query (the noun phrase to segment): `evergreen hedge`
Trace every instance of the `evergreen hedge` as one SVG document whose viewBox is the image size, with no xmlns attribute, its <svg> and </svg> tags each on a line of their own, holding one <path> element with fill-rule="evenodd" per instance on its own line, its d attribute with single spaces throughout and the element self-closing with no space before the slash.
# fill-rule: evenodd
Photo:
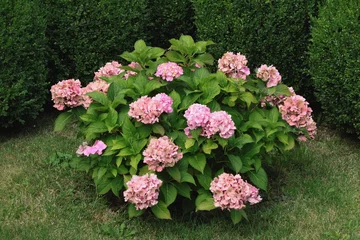
<svg viewBox="0 0 360 240">
<path fill-rule="evenodd" d="M 312 32 L 312 44 L 310 48 L 310 70 L 315 87 L 317 100 L 321 103 L 324 118 L 326 122 L 335 127 L 349 132 L 356 133 L 360 136 L 360 53 L 360 2 L 357 0 L 349 0 L 345 1 L 339 0 L 332 0 L 326 2 L 319 12 L 319 17 L 313 21 Z"/>
<path fill-rule="evenodd" d="M 45 35 L 46 23 L 46 13 L 40 1 L 35 0 L 31 1 L 23 0 L 2 0 L 0 3 L 0 98 L 0 127 L 8 127 L 14 124 L 35 118 L 42 109 L 45 102 L 48 97 L 46 86 L 47 73 L 46 60 L 46 39 Z"/>
</svg>

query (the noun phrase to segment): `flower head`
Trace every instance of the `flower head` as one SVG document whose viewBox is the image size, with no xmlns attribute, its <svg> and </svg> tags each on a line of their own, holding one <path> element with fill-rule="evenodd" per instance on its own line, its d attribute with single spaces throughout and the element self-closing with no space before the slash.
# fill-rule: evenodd
<svg viewBox="0 0 360 240">
<path fill-rule="evenodd" d="M 189 130 L 193 130 L 197 128 L 198 127 L 205 127 L 210 118 L 211 112 L 210 108 L 209 108 L 205 105 L 199 104 L 195 103 L 197 104 L 192 104 L 185 112 L 184 116 L 187 120 L 187 124 L 189 128 Z"/>
<path fill-rule="evenodd" d="M 223 57 L 218 60 L 218 66 L 219 70 L 223 72 L 229 76 L 233 78 L 240 78 L 246 80 L 246 76 L 250 74 L 250 70 L 249 69 L 246 65 L 247 65 L 247 60 L 245 56 L 240 54 L 240 53 L 235 54 L 231 52 L 226 52 L 223 56 Z"/>
<path fill-rule="evenodd" d="M 63 110 L 67 107 L 71 108 L 79 106 L 82 104 L 82 95 L 81 84 L 79 80 L 71 79 L 67 79 L 69 80 L 64 80 L 52 86 L 51 89 L 52 99 L 54 103 L 54 107 L 59 110 Z"/>
<path fill-rule="evenodd" d="M 158 203 L 158 198 L 160 186 L 162 185 L 162 181 L 158 179 L 155 174 L 148 174 L 141 176 L 133 175 L 131 179 L 127 184 L 128 188 L 124 193 L 124 197 L 125 201 L 128 201 L 134 204 L 137 210 L 145 209 L 153 206 Z"/>
<path fill-rule="evenodd" d="M 312 109 L 307 105 L 309 105 L 307 101 L 302 96 L 298 95 L 293 95 L 295 96 L 290 96 L 286 98 L 286 99 L 279 107 L 280 113 L 282 114 L 282 118 L 286 121 L 287 121 L 290 126 L 294 126 L 298 128 L 301 127 L 305 127 L 307 123 L 307 119 L 311 117 Z"/>
<path fill-rule="evenodd" d="M 89 83 L 86 87 L 82 88 L 81 91 L 83 99 L 83 101 L 82 103 L 85 108 L 88 108 L 93 101 L 93 99 L 85 94 L 92 92 L 100 92 L 107 93 L 108 89 L 110 84 L 109 84 L 105 81 L 100 79 Z"/>
<path fill-rule="evenodd" d="M 209 121 L 203 129 L 203 131 L 202 135 L 203 135 L 209 138 L 219 132 L 220 137 L 225 138 L 229 138 L 234 134 L 234 130 L 236 129 L 235 125 L 231 118 L 231 115 L 224 111 L 217 111 L 212 113 L 211 113 Z"/>
<path fill-rule="evenodd" d="M 160 172 L 166 167 L 173 167 L 183 156 L 182 152 L 178 152 L 179 147 L 172 142 L 166 135 L 162 137 L 157 139 L 151 139 L 150 143 L 143 153 L 144 159 L 144 163 L 148 164 L 149 170 Z"/>
<path fill-rule="evenodd" d="M 101 67 L 98 71 L 93 74 L 95 74 L 94 79 L 96 81 L 101 80 L 101 77 L 110 77 L 114 75 L 118 75 L 125 71 L 120 68 L 122 65 L 116 61 L 112 61 L 105 64 L 105 66 Z"/>
<path fill-rule="evenodd" d="M 106 148 L 107 146 L 105 143 L 100 140 L 96 140 L 94 144 L 92 146 L 88 146 L 88 144 L 89 143 L 85 142 L 81 145 L 79 147 L 76 153 L 79 155 L 90 156 L 90 154 L 94 154 L 101 155 Z"/>
<path fill-rule="evenodd" d="M 276 86 L 281 80 L 281 76 L 277 69 L 273 66 L 268 66 L 264 64 L 265 65 L 261 65 L 261 67 L 257 70 L 257 74 L 256 76 L 266 82 L 267 82 L 267 86 L 268 88 Z"/>
<path fill-rule="evenodd" d="M 179 77 L 183 74 L 183 70 L 180 66 L 173 62 L 169 62 L 167 63 L 163 63 L 159 65 L 158 64 L 157 70 L 155 74 L 155 76 L 160 77 L 164 80 L 169 81 L 173 81 L 174 78 L 178 78 Z"/>
<path fill-rule="evenodd" d="M 255 204 L 261 201 L 262 199 L 258 194 L 258 189 L 253 186 L 242 179 L 240 175 L 238 174 L 234 176 L 233 174 L 224 173 L 213 179 L 210 185 L 210 190 L 213 194 L 214 202 L 215 207 L 221 207 L 222 210 L 225 209 L 229 210 L 234 209 L 242 209 L 248 201 L 251 204 Z"/>
</svg>

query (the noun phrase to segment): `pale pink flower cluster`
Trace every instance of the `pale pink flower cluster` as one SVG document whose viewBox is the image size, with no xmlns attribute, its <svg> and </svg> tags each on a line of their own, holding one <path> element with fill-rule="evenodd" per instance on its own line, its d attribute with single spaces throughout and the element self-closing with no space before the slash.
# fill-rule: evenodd
<svg viewBox="0 0 360 240">
<path fill-rule="evenodd" d="M 66 106 L 67 107 L 71 108 L 76 107 L 82 105 L 82 93 L 81 84 L 79 80 L 71 79 L 67 79 L 69 80 L 63 80 L 56 84 L 51 87 L 52 100 L 54 101 L 54 107 L 59 110 L 64 110 Z"/>
<path fill-rule="evenodd" d="M 287 121 L 290 126 L 294 126 L 298 128 L 302 127 L 306 127 L 308 121 L 311 117 L 312 110 L 309 106 L 309 103 L 302 96 L 298 95 L 293 95 L 295 96 L 290 96 L 286 98 L 284 102 L 280 105 L 279 106 L 279 110 L 282 115 L 282 118 L 286 121 Z"/>
<path fill-rule="evenodd" d="M 101 67 L 98 71 L 94 73 L 95 75 L 94 80 L 96 81 L 101 80 L 101 77 L 110 77 L 114 75 L 118 75 L 125 71 L 120 68 L 122 65 L 116 61 L 112 61 L 105 64 L 105 66 Z"/>
<path fill-rule="evenodd" d="M 109 84 L 105 81 L 100 79 L 89 83 L 86 87 L 82 88 L 82 93 L 81 91 L 83 98 L 83 106 L 86 108 L 88 108 L 93 101 L 93 99 L 85 94 L 92 92 L 100 92 L 107 93 L 109 86 Z"/>
<path fill-rule="evenodd" d="M 172 107 L 173 99 L 164 93 L 160 93 L 152 98 L 145 96 L 141 97 L 136 101 L 130 104 L 130 109 L 128 115 L 134 118 L 139 122 L 146 124 L 152 124 L 159 121 L 159 117 L 163 112 L 170 113 L 173 111 Z"/>
<path fill-rule="evenodd" d="M 162 184 L 161 180 L 157 178 L 157 175 L 153 174 L 147 174 L 142 176 L 133 175 L 130 181 L 127 182 L 128 189 L 123 193 L 125 201 L 128 201 L 134 204 L 137 210 L 141 210 L 156 205 L 158 201 L 159 190 Z"/>
<path fill-rule="evenodd" d="M 260 195 L 258 195 L 258 189 L 252 185 L 243 180 L 239 174 L 234 175 L 226 173 L 222 173 L 222 174 L 215 178 L 213 180 L 210 185 L 210 190 L 213 194 L 214 202 L 215 207 L 221 207 L 222 210 L 226 209 L 229 210 L 234 209 L 239 210 L 243 208 L 248 201 L 252 205 L 257 203 L 261 201 L 262 199 Z"/>
<path fill-rule="evenodd" d="M 100 140 L 96 140 L 94 144 L 92 146 L 88 146 L 88 144 L 87 142 L 83 142 L 83 144 L 79 146 L 78 150 L 76 151 L 77 155 L 83 155 L 88 156 L 91 154 L 96 154 L 100 155 L 102 154 L 104 149 L 106 149 L 107 145 L 103 142 Z"/>
<path fill-rule="evenodd" d="M 233 78 L 240 78 L 246 80 L 246 76 L 250 74 L 250 69 L 246 66 L 248 61 L 247 60 L 245 56 L 240 54 L 240 53 L 235 54 L 232 52 L 226 52 L 218 61 L 218 66 L 219 70 L 223 72 L 229 76 Z"/>
<path fill-rule="evenodd" d="M 128 70 L 127 70 L 124 76 L 125 79 L 127 80 L 130 76 L 134 76 L 137 75 L 137 72 L 132 71 Z M 140 64 L 136 62 L 130 62 L 132 63 L 128 64 L 129 67 L 140 70 L 141 68 Z"/>
<path fill-rule="evenodd" d="M 210 109 L 207 106 L 199 104 L 193 104 L 186 110 L 184 115 L 187 120 L 188 127 L 184 128 L 185 134 L 189 137 L 191 137 L 190 130 L 193 130 L 199 127 L 202 127 L 202 131 L 201 135 L 209 138 L 219 132 L 220 137 L 225 138 L 229 138 L 233 135 L 236 128 L 234 123 L 232 120 L 230 115 L 224 111 L 218 111 L 211 113 Z"/>
<path fill-rule="evenodd" d="M 178 78 L 179 77 L 183 74 L 183 70 L 180 66 L 173 62 L 166 62 L 168 63 L 163 63 L 159 65 L 158 64 L 157 70 L 155 74 L 155 76 L 160 77 L 164 80 L 169 81 L 173 81 L 174 78 Z"/>
<path fill-rule="evenodd" d="M 149 145 L 143 153 L 144 159 L 144 163 L 149 164 L 148 169 L 155 171 L 160 172 L 166 167 L 173 167 L 183 156 L 182 152 L 178 152 L 179 147 L 172 142 L 166 135 L 157 139 L 151 139 Z"/>
<path fill-rule="evenodd" d="M 310 139 L 315 139 L 315 135 L 317 134 L 317 128 L 316 123 L 311 116 L 309 119 L 308 117 L 305 128 L 308 134 Z M 299 141 L 306 141 L 307 139 L 305 135 L 300 135 L 298 138 Z"/>
<path fill-rule="evenodd" d="M 278 84 L 281 80 L 282 79 L 280 74 L 277 69 L 273 66 L 268 66 L 265 64 L 264 64 L 260 66 L 257 71 L 257 75 L 256 76 L 266 82 L 267 82 L 267 86 L 268 88 L 273 87 L 278 85 Z"/>
</svg>

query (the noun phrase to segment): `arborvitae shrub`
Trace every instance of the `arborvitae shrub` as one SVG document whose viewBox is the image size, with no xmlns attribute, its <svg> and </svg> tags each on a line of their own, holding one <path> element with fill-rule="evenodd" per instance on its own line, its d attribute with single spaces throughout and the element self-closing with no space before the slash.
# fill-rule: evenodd
<svg viewBox="0 0 360 240">
<path fill-rule="evenodd" d="M 288 1 L 284 0 L 262 1 L 257 0 L 237 1 L 197 0 L 192 0 L 194 5 L 195 13 L 195 24 L 197 28 L 197 38 L 202 39 L 210 39 L 218 44 L 210 48 L 216 59 L 225 51 L 241 52 L 247 56 L 252 72 L 263 63 L 274 64 L 283 76 L 283 81 L 308 98 L 312 97 L 312 89 L 311 82 L 306 70 L 307 69 L 308 59 L 307 51 L 310 37 L 309 30 L 310 17 L 314 12 L 316 0 L 308 0 Z"/>
<path fill-rule="evenodd" d="M 312 44 L 310 48 L 310 70 L 315 87 L 317 99 L 321 104 L 325 121 L 330 124 L 339 129 L 347 130 L 349 132 L 355 132 L 360 136 L 360 59 L 359 55 L 360 51 L 360 2 L 357 0 L 350 0 L 346 1 L 338 0 L 332 0 L 325 3 L 319 12 L 319 17 L 313 21 L 312 32 Z"/>
<path fill-rule="evenodd" d="M 46 50 L 46 40 L 45 36 L 46 22 L 44 8 L 40 5 L 40 1 L 14 0 L 2 0 L 0 3 L 0 100 L 0 127 L 9 127 L 16 123 L 24 123 L 26 120 L 35 118 L 42 109 L 47 97 L 46 81 L 47 73 L 45 48 Z"/>
<path fill-rule="evenodd" d="M 157 46 L 166 48 L 170 46 L 169 39 L 178 38 L 181 34 L 188 35 L 194 35 L 195 30 L 194 21 L 194 12 L 190 0 L 179 0 L 169 1 L 164 4 L 164 0 L 154 0 L 148 2 L 148 12 L 149 20 L 147 24 L 146 30 L 149 37 L 149 41 L 153 46 Z"/>
<path fill-rule="evenodd" d="M 49 40 L 49 54 L 50 60 L 49 65 L 51 77 L 51 82 L 55 83 L 61 80 L 71 78 L 79 78 L 85 83 L 92 80 L 94 72 L 107 62 L 120 59 L 119 54 L 132 47 L 132 43 L 137 39 L 141 38 L 146 39 L 144 30 L 147 22 L 147 16 L 146 12 L 147 0 L 122 1 L 114 0 L 46 0 L 48 13 L 48 21 L 47 36 Z"/>
</svg>

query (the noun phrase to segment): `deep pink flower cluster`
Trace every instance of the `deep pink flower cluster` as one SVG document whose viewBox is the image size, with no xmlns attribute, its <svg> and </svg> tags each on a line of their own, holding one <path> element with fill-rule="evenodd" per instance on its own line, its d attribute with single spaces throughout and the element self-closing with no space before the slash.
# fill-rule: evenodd
<svg viewBox="0 0 360 240">
<path fill-rule="evenodd" d="M 268 66 L 265 64 L 264 64 L 260 66 L 261 67 L 257 70 L 257 74 L 256 76 L 266 82 L 267 82 L 267 86 L 268 88 L 273 87 L 278 85 L 278 84 L 281 80 L 282 79 L 280 74 L 277 69 L 273 66 Z"/>
<path fill-rule="evenodd" d="M 263 199 L 258 194 L 258 189 L 253 186 L 242 179 L 240 175 L 238 174 L 234 176 L 233 174 L 224 173 L 213 179 L 210 185 L 210 190 L 213 194 L 214 202 L 215 207 L 221 207 L 222 210 L 226 209 L 228 210 L 235 209 L 239 210 L 243 208 L 248 201 L 251 205 L 259 202 Z"/>
<path fill-rule="evenodd" d="M 184 115 L 187 120 L 188 127 L 184 129 L 185 133 L 188 137 L 191 137 L 190 130 L 193 130 L 199 127 L 202 127 L 202 131 L 201 135 L 209 138 L 219 132 L 220 137 L 225 138 L 229 138 L 233 135 L 236 128 L 232 120 L 230 115 L 224 111 L 218 111 L 211 113 L 210 109 L 207 106 L 199 104 L 193 104 L 186 110 Z"/>
<path fill-rule="evenodd" d="M 144 159 L 144 163 L 149 164 L 148 169 L 155 171 L 160 172 L 166 167 L 173 167 L 183 156 L 182 152 L 178 152 L 179 147 L 172 142 L 166 135 L 157 139 L 151 139 L 149 145 L 143 153 Z"/>
<path fill-rule="evenodd" d="M 309 103 L 302 96 L 298 95 L 293 95 L 295 96 L 290 96 L 286 98 L 284 102 L 280 105 L 279 106 L 280 113 L 282 114 L 282 118 L 286 121 L 287 121 L 290 126 L 294 126 L 298 128 L 302 127 L 306 127 L 308 121 L 311 117 L 312 110 L 309 106 Z"/>
<path fill-rule="evenodd" d="M 54 107 L 59 110 L 64 110 L 66 106 L 67 107 L 71 108 L 76 107 L 82 105 L 83 100 L 82 97 L 82 93 L 81 84 L 79 80 L 71 79 L 67 79 L 69 80 L 63 80 L 56 84 L 51 87 L 52 100 L 54 101 Z"/>
<path fill-rule="evenodd" d="M 141 210 L 156 205 L 158 201 L 159 190 L 163 182 L 157 178 L 157 175 L 153 174 L 147 174 L 142 176 L 133 175 L 130 181 L 127 182 L 128 189 L 123 193 L 125 201 L 128 201 L 135 204 L 137 210 Z"/>
<path fill-rule="evenodd" d="M 223 57 L 218 60 L 218 66 L 219 70 L 223 72 L 229 76 L 233 78 L 240 78 L 246 80 L 246 76 L 250 74 L 250 69 L 246 66 L 248 61 L 247 60 L 245 56 L 240 54 L 240 53 L 235 54 L 231 52 L 226 52 L 223 56 Z"/>
<path fill-rule="evenodd" d="M 179 77 L 183 74 L 183 70 L 180 66 L 173 62 L 166 62 L 168 63 L 163 63 L 159 65 L 158 64 L 157 70 L 155 74 L 155 76 L 160 77 L 164 80 L 169 81 L 173 81 L 174 78 L 178 78 Z"/>
<path fill-rule="evenodd" d="M 152 98 L 145 96 L 141 97 L 136 101 L 130 104 L 130 109 L 128 113 L 131 117 L 135 118 L 139 122 L 146 124 L 152 124 L 159 121 L 158 117 L 164 112 L 169 113 L 173 111 L 172 107 L 173 99 L 164 93 L 160 93 Z"/>
<path fill-rule="evenodd" d="M 101 67 L 98 71 L 94 73 L 95 75 L 94 79 L 95 81 L 102 80 L 99 78 L 104 77 L 110 77 L 114 75 L 118 75 L 125 71 L 120 68 L 122 65 L 116 61 L 112 61 L 105 64 L 105 66 Z"/>
<path fill-rule="evenodd" d="M 107 145 L 103 142 L 100 140 L 96 140 L 94 144 L 92 146 L 88 146 L 88 143 L 86 142 L 79 146 L 78 150 L 75 152 L 79 155 L 83 155 L 88 156 L 91 154 L 96 154 L 101 155 L 104 149 L 106 149 Z"/>
</svg>

